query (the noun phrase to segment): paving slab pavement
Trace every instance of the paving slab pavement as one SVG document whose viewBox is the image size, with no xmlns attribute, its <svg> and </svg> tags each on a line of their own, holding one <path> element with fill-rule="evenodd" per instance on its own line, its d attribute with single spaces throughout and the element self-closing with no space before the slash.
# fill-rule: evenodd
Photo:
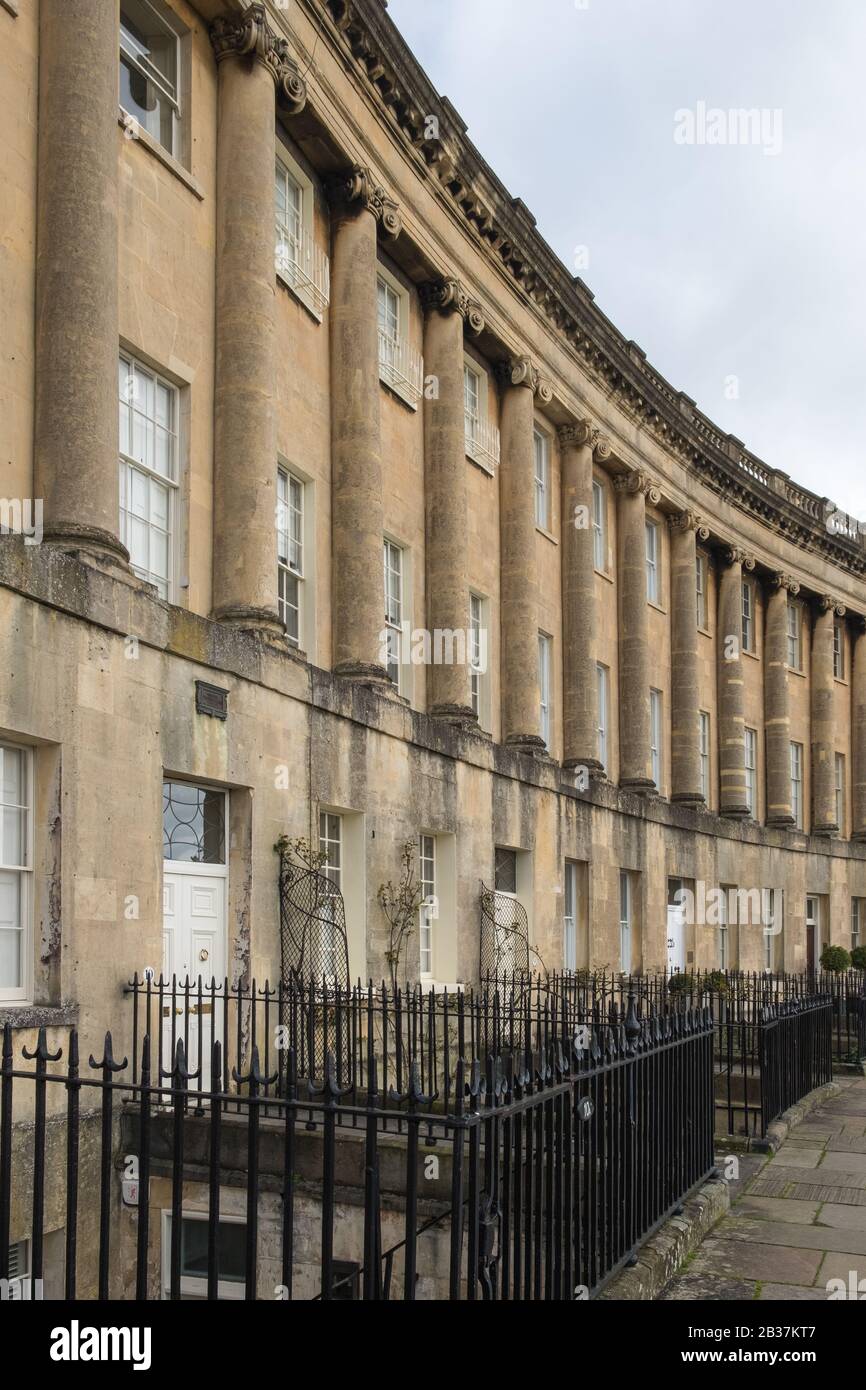
<svg viewBox="0 0 866 1390">
<path fill-rule="evenodd" d="M 866 1079 L 843 1080 L 843 1092 L 811 1113 L 771 1159 L 761 1160 L 751 1154 L 740 1157 L 739 1179 L 731 1184 L 732 1207 L 661 1295 L 662 1301 L 756 1301 L 828 1300 L 834 1292 L 838 1299 L 840 1283 L 853 1292 L 863 1280 L 862 1294 L 866 1294 Z"/>
</svg>

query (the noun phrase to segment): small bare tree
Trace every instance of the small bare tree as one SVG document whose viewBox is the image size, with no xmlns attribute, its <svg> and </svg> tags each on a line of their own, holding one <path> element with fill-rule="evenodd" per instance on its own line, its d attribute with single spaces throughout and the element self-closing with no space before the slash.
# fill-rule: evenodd
<svg viewBox="0 0 866 1390">
<path fill-rule="evenodd" d="M 390 881 L 379 886 L 377 898 L 389 928 L 388 948 L 386 954 L 392 991 L 397 992 L 400 970 L 406 945 L 418 926 L 420 910 L 424 901 L 423 889 L 416 870 L 417 858 L 417 842 L 411 838 L 402 847 L 400 879 L 396 885 Z"/>
</svg>

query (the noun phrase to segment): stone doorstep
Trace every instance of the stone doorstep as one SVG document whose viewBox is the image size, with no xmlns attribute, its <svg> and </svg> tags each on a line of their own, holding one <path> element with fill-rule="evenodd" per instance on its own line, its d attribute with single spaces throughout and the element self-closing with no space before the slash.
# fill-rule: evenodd
<svg viewBox="0 0 866 1390">
<path fill-rule="evenodd" d="M 671 1218 L 639 1250 L 636 1264 L 617 1275 L 598 1297 L 604 1301 L 649 1301 L 657 1299 L 676 1274 L 688 1256 L 697 1250 L 708 1233 L 730 1209 L 730 1195 L 728 1184 L 722 1179 L 711 1179 L 685 1202 L 682 1214 Z"/>
</svg>

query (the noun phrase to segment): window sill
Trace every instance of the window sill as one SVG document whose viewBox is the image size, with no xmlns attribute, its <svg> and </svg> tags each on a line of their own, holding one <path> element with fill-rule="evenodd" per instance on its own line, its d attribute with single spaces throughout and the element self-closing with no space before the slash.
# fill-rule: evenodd
<svg viewBox="0 0 866 1390">
<path fill-rule="evenodd" d="M 536 532 L 541 535 L 547 540 L 554 545 L 559 545 L 559 541 L 557 537 L 545 527 L 536 524 Z"/>
<path fill-rule="evenodd" d="M 647 605 L 662 615 L 667 616 L 667 609 L 660 603 L 653 600 L 647 599 Z"/>
<path fill-rule="evenodd" d="M 413 393 L 410 389 L 401 387 L 385 377 L 380 370 L 380 384 L 385 390 L 414 413 L 417 413 L 420 395 L 416 401 Z"/>
<path fill-rule="evenodd" d="M 495 467 L 488 464 L 477 458 L 467 449 L 465 453 L 466 459 L 481 470 L 484 474 L 491 478 L 495 478 Z"/>
<path fill-rule="evenodd" d="M 612 574 L 594 567 L 594 574 L 612 585 L 615 584 L 615 580 Z"/>
<path fill-rule="evenodd" d="M 759 655 L 756 651 L 749 650 L 744 648 L 742 654 L 747 657 L 757 662 L 761 659 Z"/>
<path fill-rule="evenodd" d="M 17 18 L 19 14 L 19 10 L 17 0 L 0 0 L 0 7 L 4 8 L 13 18 Z"/>
<path fill-rule="evenodd" d="M 323 313 L 318 310 L 312 300 L 287 277 L 278 270 L 276 272 L 277 283 L 285 289 L 318 324 L 323 323 Z"/>
<path fill-rule="evenodd" d="M 699 635 L 701 635 L 711 640 L 713 639 L 713 635 L 711 631 L 707 628 L 699 625 L 697 630 Z"/>
<path fill-rule="evenodd" d="M 78 1005 L 53 1006 L 13 1001 L 0 1001 L 0 1026 L 9 1023 L 13 1029 L 36 1029 L 40 1027 L 71 1027 L 77 1024 L 79 1017 Z"/>
<path fill-rule="evenodd" d="M 849 684 L 848 680 L 845 678 L 834 676 L 834 683 L 841 686 L 847 688 Z"/>
<path fill-rule="evenodd" d="M 130 130 L 136 132 L 129 136 L 130 143 L 134 143 L 145 149 L 154 157 L 201 201 L 204 201 L 204 191 L 198 182 L 187 169 L 146 131 L 139 126 L 127 124 L 136 120 L 120 107 L 118 114 L 118 124 L 123 130 L 125 135 Z"/>
<path fill-rule="evenodd" d="M 786 668 L 789 674 L 800 678 L 804 680 L 806 679 L 806 671 L 788 666 Z"/>
</svg>

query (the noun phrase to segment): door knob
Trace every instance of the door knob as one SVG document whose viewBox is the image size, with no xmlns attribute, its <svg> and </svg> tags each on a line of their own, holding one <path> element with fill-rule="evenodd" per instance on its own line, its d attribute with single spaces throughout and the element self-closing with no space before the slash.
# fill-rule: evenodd
<svg viewBox="0 0 866 1390">
<path fill-rule="evenodd" d="M 209 959 L 209 953 L 206 948 L 202 948 L 200 952 L 200 961 L 205 962 Z"/>
</svg>

